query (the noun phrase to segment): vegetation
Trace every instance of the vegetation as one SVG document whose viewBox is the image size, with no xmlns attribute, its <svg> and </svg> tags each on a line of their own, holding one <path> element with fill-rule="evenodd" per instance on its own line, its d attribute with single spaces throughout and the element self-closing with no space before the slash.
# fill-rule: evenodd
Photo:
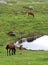
<svg viewBox="0 0 48 65">
<path fill-rule="evenodd" d="M 0 65 L 48 65 L 48 51 L 30 51 L 24 50 L 22 51 L 22 55 L 20 55 L 18 48 L 17 51 L 16 55 L 12 56 L 6 56 L 6 50 L 4 46 L 6 46 L 7 43 L 12 42 L 16 42 L 19 37 L 22 37 L 31 36 L 33 32 L 36 32 L 44 34 L 48 34 L 48 6 L 47 8 L 48 4 L 48 1 L 47 3 L 48 0 L 40 0 L 39 1 L 41 1 L 43 2 L 38 2 L 38 1 L 38 0 L 19 0 L 17 2 L 13 2 L 13 0 L 6 0 L 7 2 L 7 4 L 0 4 Z M 28 12 L 29 11 L 33 12 L 35 15 L 34 19 L 33 17 L 29 15 L 29 17 L 27 14 L 23 13 L 27 11 Z M 10 36 L 7 34 L 9 31 L 13 31 L 14 32 L 16 36 L 14 37 Z M 32 10 L 27 9 L 23 8 L 25 6 L 33 6 L 34 9 Z M 36 2 L 33 2 L 34 1 Z"/>
<path fill-rule="evenodd" d="M 24 37 L 25 36 L 30 36 L 31 34 L 30 33 L 34 32 L 38 32 L 44 34 L 48 34 L 48 9 L 47 5 L 48 7 L 48 2 L 42 2 L 44 3 L 36 4 L 38 3 L 34 4 L 28 3 L 29 4 L 25 3 L 21 5 L 19 4 L 8 5 L 10 4 L 0 4 L 0 45 L 3 45 L 7 43 L 13 41 L 11 42 L 16 42 L 17 39 L 22 36 Z M 26 14 L 22 12 L 26 11 L 24 12 L 28 11 L 26 12 L 30 11 L 34 13 L 35 15 L 34 19 L 33 17 L 29 15 L 29 16 Z M 14 32 L 16 36 L 14 37 L 12 37 L 6 34 L 10 31 L 13 31 Z M 23 6 L 33 6 L 34 8 L 35 9 L 31 10 L 23 8 Z"/>
<path fill-rule="evenodd" d="M 16 55 L 6 56 L 6 52 L 5 47 L 0 47 L 0 65 L 28 65 L 26 64 L 31 65 L 48 65 L 48 51 L 31 51 L 23 50 L 21 56 L 19 50 L 17 49 Z"/>
</svg>

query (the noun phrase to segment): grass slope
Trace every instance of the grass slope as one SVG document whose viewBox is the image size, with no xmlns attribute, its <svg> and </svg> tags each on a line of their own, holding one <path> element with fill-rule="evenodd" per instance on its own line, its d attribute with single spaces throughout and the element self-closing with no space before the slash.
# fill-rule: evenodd
<svg viewBox="0 0 48 65">
<path fill-rule="evenodd" d="M 48 3 L 32 4 L 33 5 L 30 4 L 26 4 L 26 3 L 22 5 L 18 5 L 16 4 L 11 5 L 5 4 L 7 5 L 2 4 L 4 5 L 0 4 L 0 44 L 5 44 L 11 41 L 15 42 L 17 39 L 18 38 L 22 36 L 28 36 L 29 34 L 29 36 L 31 35 L 28 33 L 32 32 L 30 33 L 34 32 L 37 32 L 45 34 L 48 34 L 48 8 L 47 7 Z M 34 19 L 32 16 L 28 16 L 27 14 L 22 14 L 21 12 L 25 11 L 27 10 L 22 7 L 26 5 L 26 6 L 30 6 L 30 5 L 34 7 L 35 9 L 33 11 L 35 15 Z M 8 36 L 6 33 L 10 31 L 12 31 L 17 35 L 14 37 Z M 20 33 L 21 31 L 22 33 L 23 34 Z M 28 11 L 30 11 L 29 9 Z M 31 9 L 31 11 L 32 11 L 32 10 Z"/>
<path fill-rule="evenodd" d="M 48 2 L 44 2 L 39 4 L 35 3 L 37 4 L 27 3 L 22 4 L 24 5 L 20 4 L 22 5 L 18 4 L 20 5 L 15 4 L 11 5 L 7 4 L 3 5 L 5 4 L 0 4 L 0 60 L 0 65 L 48 65 L 48 51 L 31 51 L 23 50 L 22 55 L 19 54 L 19 50 L 17 48 L 17 51 L 16 55 L 12 56 L 6 56 L 6 51 L 4 46 L 1 46 L 1 45 L 5 45 L 5 47 L 7 43 L 11 42 L 15 42 L 17 39 L 18 38 L 22 36 L 30 36 L 31 34 L 29 33 L 36 32 L 43 33 L 44 34 L 48 34 L 48 9 L 47 5 L 48 7 Z M 35 17 L 34 18 L 31 16 L 26 15 L 28 14 L 23 14 L 20 12 L 25 11 L 27 11 L 21 7 L 23 7 L 24 6 L 33 6 L 34 8 L 33 12 L 35 13 Z M 14 37 L 8 36 L 7 33 L 8 32 L 10 31 L 13 31 L 14 32 L 16 36 Z M 22 31 L 22 35 L 21 33 Z"/>
<path fill-rule="evenodd" d="M 4 47 L 0 47 L 0 65 L 48 65 L 48 51 L 30 51 L 24 50 L 22 51 L 22 55 L 20 55 L 18 48 L 17 51 L 16 55 L 12 56 L 13 55 L 9 56 L 6 56 L 6 51 Z"/>
<path fill-rule="evenodd" d="M 3 43 L 7 43 L 7 41 L 11 41 L 14 40 L 15 41 L 18 37 L 23 36 L 29 36 L 27 35 L 31 32 L 37 32 L 45 34 L 48 34 L 48 29 L 47 31 L 48 27 L 48 15 L 47 14 L 43 15 L 38 13 L 39 14 L 35 14 L 35 18 L 31 17 L 33 16 L 23 15 L 19 15 L 15 16 L 17 15 L 7 14 L 1 14 L 0 17 L 0 39 L 1 37 L 0 42 Z M 6 33 L 10 31 L 14 31 L 14 32 L 16 35 L 16 37 L 12 37 L 7 35 Z M 19 33 L 22 32 L 22 34 Z"/>
</svg>

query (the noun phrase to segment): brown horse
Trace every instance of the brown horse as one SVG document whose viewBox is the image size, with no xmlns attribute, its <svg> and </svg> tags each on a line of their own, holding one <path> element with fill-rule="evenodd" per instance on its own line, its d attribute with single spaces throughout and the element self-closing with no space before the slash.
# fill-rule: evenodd
<svg viewBox="0 0 48 65">
<path fill-rule="evenodd" d="M 14 55 L 16 51 L 15 46 L 13 43 L 9 43 L 9 45 L 8 43 L 6 47 L 7 53 L 7 57 L 9 53 L 10 56 L 10 52 L 12 49 L 12 55 Z"/>
<path fill-rule="evenodd" d="M 26 14 L 31 15 L 34 17 L 34 13 L 33 12 L 29 12 Z"/>
</svg>

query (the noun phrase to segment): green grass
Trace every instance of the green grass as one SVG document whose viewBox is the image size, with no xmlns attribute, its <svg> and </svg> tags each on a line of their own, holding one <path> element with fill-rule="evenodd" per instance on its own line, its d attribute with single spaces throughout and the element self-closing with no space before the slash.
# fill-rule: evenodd
<svg viewBox="0 0 48 65">
<path fill-rule="evenodd" d="M 19 1 L 28 2 L 32 1 L 37 2 L 46 2 L 47 1 L 48 3 L 48 0 L 18 0 Z M 9 0 L 10 1 L 17 1 L 15 0 Z M 7 0 L 5 0 L 5 1 L 9 1 Z"/>
<path fill-rule="evenodd" d="M 48 51 L 30 51 L 24 50 L 22 51 L 22 55 L 19 54 L 19 50 L 17 48 L 17 52 L 16 55 L 12 56 L 7 56 L 6 54 L 6 50 L 4 46 L 6 46 L 7 43 L 12 42 L 16 42 L 19 37 L 24 36 L 22 37 L 27 36 L 31 36 L 31 34 L 29 33 L 36 32 L 44 34 L 47 34 L 48 36 L 48 9 L 47 5 L 48 7 L 48 2 L 40 2 L 38 5 L 37 3 L 33 4 L 31 1 L 31 0 L 29 1 L 31 2 L 24 2 L 22 1 L 24 4 L 19 5 L 21 4 L 15 4 L 11 5 L 7 4 L 3 5 L 5 4 L 0 4 L 0 65 L 48 65 Z M 20 12 L 26 11 L 26 8 L 25 10 L 23 7 L 24 6 L 32 6 L 35 8 L 33 9 L 35 10 L 30 10 L 33 11 L 35 15 L 34 19 L 32 16 L 28 16 L 27 14 L 23 14 Z M 7 35 L 7 31 L 8 33 L 9 31 L 13 31 L 14 32 L 16 36 L 14 37 L 10 37 L 12 36 Z M 29 10 L 28 9 L 27 11 L 31 11 Z M 20 33 L 21 31 L 22 33 L 23 34 Z"/>
<path fill-rule="evenodd" d="M 0 36 L 1 40 L 0 38 L 1 45 L 3 42 L 3 44 L 8 42 L 13 41 L 15 42 L 16 41 L 18 37 L 23 36 L 29 36 L 27 35 L 31 32 L 37 32 L 45 34 L 48 34 L 48 29 L 47 31 L 48 27 L 48 14 L 35 13 L 35 17 L 33 18 L 32 16 L 28 16 L 26 13 L 25 15 L 19 14 L 18 15 L 12 14 L 7 14 L 3 13 L 5 14 L 0 14 Z M 15 31 L 13 32 L 17 35 L 14 37 L 8 36 L 7 33 L 8 32 L 10 31 Z M 19 33 L 22 32 L 22 34 Z"/>
<path fill-rule="evenodd" d="M 30 0 L 30 3 L 29 0 L 27 1 L 25 0 L 23 3 L 23 0 L 21 5 L 19 4 L 13 3 L 12 1 L 13 5 L 5 4 L 0 4 L 0 65 L 48 65 L 48 51 L 30 51 L 24 50 L 22 51 L 22 55 L 20 55 L 20 53 L 18 49 L 17 48 L 17 52 L 16 55 L 12 56 L 11 54 L 11 56 L 7 56 L 6 54 L 6 50 L 4 46 L 6 46 L 7 43 L 12 42 L 16 42 L 19 37 L 24 36 L 22 37 L 26 36 L 24 37 L 29 36 L 31 36 L 32 32 L 38 32 L 44 34 L 48 34 L 48 9 L 47 5 L 48 7 L 48 2 L 41 2 L 38 4 L 39 3 L 34 3 Z M 35 9 L 30 11 L 34 11 L 33 12 L 35 15 L 34 19 L 32 16 L 28 16 L 27 14 L 22 14 L 21 12 L 25 11 L 29 11 L 31 10 L 27 10 L 22 7 L 25 6 L 33 6 L 34 8 Z M 16 36 L 14 37 L 10 37 L 12 36 L 7 35 L 7 31 L 8 33 L 9 31 L 13 31 L 14 32 Z M 20 33 L 21 31 L 22 33 L 23 34 Z M 34 0 L 36 1 L 38 0 Z"/>
<path fill-rule="evenodd" d="M 32 51 L 22 50 L 22 55 L 20 55 L 18 48 L 16 54 L 16 55 L 7 56 L 6 54 L 6 50 L 5 47 L 1 47 L 0 45 L 0 65 L 48 65 L 48 51 Z"/>
</svg>

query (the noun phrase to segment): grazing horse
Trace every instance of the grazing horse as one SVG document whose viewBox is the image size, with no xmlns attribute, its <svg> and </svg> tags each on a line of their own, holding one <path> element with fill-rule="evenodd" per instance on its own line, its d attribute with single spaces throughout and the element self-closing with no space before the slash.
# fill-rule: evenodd
<svg viewBox="0 0 48 65">
<path fill-rule="evenodd" d="M 28 12 L 28 15 L 32 15 L 34 18 L 34 13 L 32 12 Z"/>
<path fill-rule="evenodd" d="M 10 56 L 10 52 L 12 49 L 12 55 L 14 55 L 16 51 L 15 46 L 13 43 L 9 43 L 9 45 L 8 43 L 6 47 L 7 53 L 7 57 L 9 53 Z"/>
</svg>

